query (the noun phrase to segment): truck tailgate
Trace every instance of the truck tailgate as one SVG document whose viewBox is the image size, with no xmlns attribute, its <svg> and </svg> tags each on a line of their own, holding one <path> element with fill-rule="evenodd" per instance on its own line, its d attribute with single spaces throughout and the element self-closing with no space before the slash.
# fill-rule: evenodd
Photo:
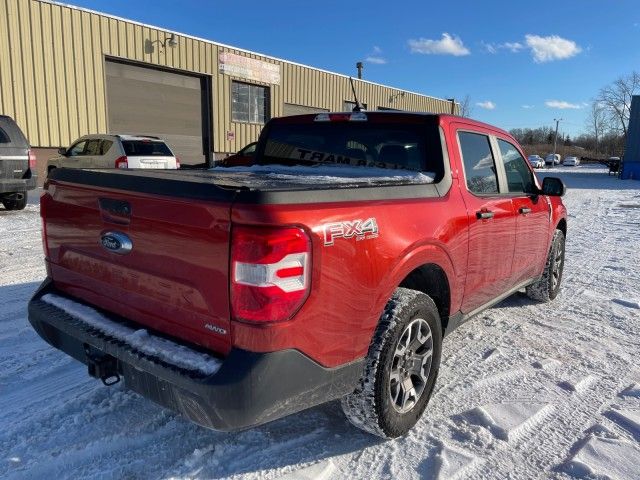
<svg viewBox="0 0 640 480">
<path fill-rule="evenodd" d="M 120 315 L 146 328 L 191 342 L 223 355 L 231 349 L 231 337 L 228 290 L 230 210 L 234 193 L 208 185 L 212 198 L 203 198 L 203 186 L 185 184 L 181 190 L 199 194 L 182 196 L 175 195 L 177 188 L 164 182 L 153 185 L 153 179 L 139 177 L 140 191 L 111 188 L 103 180 L 112 173 L 87 173 L 83 176 L 75 176 L 89 181 L 63 181 L 70 173 L 54 174 L 40 202 L 47 242 L 49 274 L 58 290 L 98 307 Z M 122 246 L 128 239 L 131 244 L 130 252 Z"/>
</svg>

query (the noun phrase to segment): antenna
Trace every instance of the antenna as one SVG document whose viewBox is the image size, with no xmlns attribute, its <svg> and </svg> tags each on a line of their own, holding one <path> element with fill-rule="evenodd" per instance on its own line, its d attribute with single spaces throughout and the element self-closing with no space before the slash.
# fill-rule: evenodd
<svg viewBox="0 0 640 480">
<path fill-rule="evenodd" d="M 354 84 L 352 77 L 349 77 L 350 82 L 355 102 L 355 106 L 352 111 L 357 112 L 359 112 L 363 110 L 363 109 L 357 97 L 357 96 Z"/>
</svg>

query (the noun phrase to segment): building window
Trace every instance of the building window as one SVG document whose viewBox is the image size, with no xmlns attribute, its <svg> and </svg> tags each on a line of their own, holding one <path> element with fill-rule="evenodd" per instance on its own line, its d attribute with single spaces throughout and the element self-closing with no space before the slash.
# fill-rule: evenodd
<svg viewBox="0 0 640 480">
<path fill-rule="evenodd" d="M 352 112 L 356 105 L 357 104 L 353 101 L 349 101 L 345 100 L 343 103 L 343 111 L 348 112 Z M 361 104 L 362 108 L 366 110 L 367 108 L 367 104 L 361 102 Z"/>
<path fill-rule="evenodd" d="M 269 92 L 267 87 L 232 81 L 232 121 L 237 122 L 264 124 L 268 119 L 269 114 L 268 109 Z"/>
</svg>

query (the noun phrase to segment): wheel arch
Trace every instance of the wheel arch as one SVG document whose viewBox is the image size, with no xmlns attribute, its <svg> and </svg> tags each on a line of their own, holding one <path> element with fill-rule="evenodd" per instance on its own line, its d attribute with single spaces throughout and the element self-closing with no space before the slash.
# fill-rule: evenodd
<svg viewBox="0 0 640 480">
<path fill-rule="evenodd" d="M 561 218 L 558 223 L 556 227 L 556 229 L 558 229 L 562 231 L 565 237 L 566 237 L 567 233 L 567 222 L 565 218 Z"/>
<path fill-rule="evenodd" d="M 427 263 L 413 269 L 400 283 L 398 286 L 419 291 L 429 296 L 434 301 L 439 313 L 443 333 L 447 326 L 450 313 L 451 303 L 451 287 L 447 276 L 444 270 L 437 263 Z"/>
</svg>

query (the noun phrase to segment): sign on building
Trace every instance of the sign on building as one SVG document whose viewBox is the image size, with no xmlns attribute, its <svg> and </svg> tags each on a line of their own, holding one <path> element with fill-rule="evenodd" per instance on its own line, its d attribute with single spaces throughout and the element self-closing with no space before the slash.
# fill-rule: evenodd
<svg viewBox="0 0 640 480">
<path fill-rule="evenodd" d="M 220 52 L 218 60 L 219 62 L 219 70 L 221 73 L 250 80 L 279 85 L 280 83 L 280 66 L 275 64 L 243 56 L 228 52 Z"/>
</svg>

